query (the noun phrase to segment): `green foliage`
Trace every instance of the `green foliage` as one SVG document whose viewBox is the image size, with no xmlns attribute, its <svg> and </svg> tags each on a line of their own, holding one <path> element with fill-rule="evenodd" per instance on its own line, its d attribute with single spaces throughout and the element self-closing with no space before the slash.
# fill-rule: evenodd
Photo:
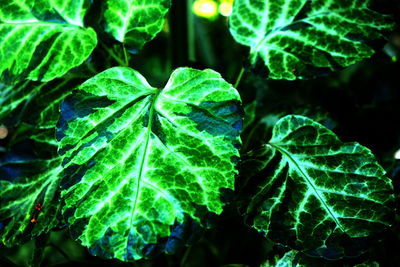
<svg viewBox="0 0 400 267">
<path fill-rule="evenodd" d="M 95 31 L 91 28 L 83 28 L 83 17 L 87 8 L 82 2 L 88 3 L 90 1 L 79 1 L 81 5 L 74 5 L 77 1 L 35 0 L 26 1 L 20 0 L 0 0 L 0 74 L 5 73 L 3 78 L 16 79 L 20 80 L 26 77 L 29 80 L 49 81 L 57 77 L 61 77 L 70 69 L 79 65 L 88 58 L 91 53 L 96 46 L 97 40 Z M 74 2 L 73 6 L 70 2 Z"/>
<path fill-rule="evenodd" d="M 171 227 L 177 224 L 185 224 L 188 219 L 201 223 L 208 212 L 221 214 L 223 206 L 221 189 L 233 189 L 236 162 L 239 157 L 238 149 L 240 145 L 239 133 L 242 123 L 239 111 L 240 99 L 235 89 L 223 80 L 219 74 L 210 70 L 200 71 L 188 68 L 180 68 L 173 72 L 165 88 L 161 90 L 151 87 L 139 73 L 129 68 L 118 67 L 106 70 L 83 83 L 76 92 L 64 101 L 61 107 L 61 117 L 58 133 L 60 144 L 60 154 L 64 156 L 64 166 L 68 175 L 61 195 L 65 202 L 64 214 L 68 214 L 68 222 L 82 244 L 92 248 L 92 253 L 106 257 L 127 260 L 139 259 L 148 253 L 148 244 L 158 244 L 160 238 L 168 237 L 174 232 Z M 83 228 L 82 221 L 87 226 Z"/>
<path fill-rule="evenodd" d="M 229 22 L 214 14 L 212 23 L 196 19 L 191 11 L 190 1 L 152 0 L 0 0 L 0 265 L 55 265 L 61 262 L 92 261 L 92 255 L 111 260 L 106 265 L 122 264 L 114 259 L 144 266 L 228 266 L 224 255 L 235 255 L 238 248 L 245 248 L 257 255 L 249 257 L 250 266 L 349 266 L 378 265 L 375 253 L 387 254 L 379 250 L 381 238 L 400 240 L 400 236 L 384 237 L 398 231 L 398 222 L 393 220 L 395 196 L 392 181 L 385 173 L 393 167 L 394 136 L 400 132 L 386 127 L 381 121 L 377 103 L 395 103 L 396 96 L 386 96 L 390 83 L 386 79 L 382 91 L 371 93 L 365 87 L 357 89 L 349 84 L 366 65 L 360 64 L 346 71 L 311 81 L 271 81 L 271 79 L 293 80 L 319 76 L 351 65 L 371 56 L 381 45 L 370 40 L 385 38 L 384 33 L 395 27 L 389 15 L 379 13 L 367 0 L 235 0 Z M 375 115 L 375 127 L 379 137 L 369 139 L 357 132 L 358 116 L 370 108 L 366 122 Z M 240 45 L 250 47 L 249 62 L 241 67 Z M 21 248 L 23 261 L 14 257 L 4 246 Z M 161 253 L 178 255 L 159 257 L 153 261 L 143 261 Z M 346 140 L 354 138 L 361 142 L 343 142 L 331 129 Z M 249 68 L 255 73 L 264 73 L 262 79 L 245 71 Z M 381 165 L 371 151 L 359 143 L 375 149 Z M 363 79 L 377 72 L 358 74 Z M 380 143 L 390 143 L 390 148 L 380 148 Z M 209 262 L 210 255 L 219 262 Z M 181 248 L 194 245 L 181 253 Z M 166 16 L 171 6 L 174 12 Z M 216 230 L 204 231 L 216 225 Z M 72 246 L 74 253 L 66 253 Z M 323 106 L 327 99 L 333 102 Z"/>
<path fill-rule="evenodd" d="M 0 162 L 0 187 L 1 191 L 0 200 L 1 205 L 0 210 L 0 215 L 2 226 L 0 237 L 2 243 L 8 246 L 13 246 L 39 236 L 58 226 L 60 217 L 59 184 L 63 170 L 61 163 L 61 158 L 54 155 L 50 155 L 46 149 L 39 157 L 37 154 L 39 150 L 38 145 L 29 140 L 20 143 L 14 146 L 12 151 L 4 155 Z M 55 147 L 51 145 L 46 145 L 45 148 L 51 151 L 55 154 Z"/>
<path fill-rule="evenodd" d="M 105 30 L 117 40 L 126 45 L 127 47 L 135 49 L 141 49 L 144 44 L 154 38 L 161 30 L 164 23 L 164 17 L 168 10 L 170 5 L 170 0 L 106 0 L 106 8 L 104 12 Z"/>
<path fill-rule="evenodd" d="M 276 1 L 254 0 L 235 0 L 230 23 L 230 30 L 236 41 L 243 45 L 250 47 L 249 61 L 253 68 L 258 69 L 263 62 L 267 68 L 269 78 L 293 80 L 297 78 L 312 77 L 326 70 L 333 70 L 351 65 L 363 59 L 371 56 L 375 51 L 362 40 L 382 37 L 380 32 L 384 30 L 392 30 L 394 26 L 389 17 L 368 9 L 369 0 L 280 0 Z"/>
<path fill-rule="evenodd" d="M 256 229 L 263 232 L 274 241 L 299 250 L 312 250 L 324 246 L 336 235 L 345 234 L 354 238 L 365 237 L 385 227 L 389 227 L 391 223 L 390 216 L 393 199 L 391 180 L 385 176 L 385 171 L 377 162 L 370 150 L 357 143 L 345 143 L 339 140 L 335 134 L 320 124 L 302 116 L 286 116 L 278 121 L 274 127 L 271 140 L 258 151 L 251 152 L 249 160 L 244 163 L 245 173 L 255 172 L 261 175 L 256 178 L 256 186 L 252 184 L 254 192 L 248 195 L 249 201 L 244 204 L 245 213 L 253 220 L 249 223 Z"/>
<path fill-rule="evenodd" d="M 59 118 L 59 107 L 61 100 L 71 93 L 75 86 L 82 82 L 82 79 L 77 78 L 66 77 L 62 79 L 56 79 L 47 83 L 41 83 L 29 81 L 20 82 L 14 85 L 4 85 L 0 92 L 0 121 L 4 121 L 9 125 L 14 125 L 23 122 L 27 123 L 41 129 L 54 129 Z"/>
</svg>

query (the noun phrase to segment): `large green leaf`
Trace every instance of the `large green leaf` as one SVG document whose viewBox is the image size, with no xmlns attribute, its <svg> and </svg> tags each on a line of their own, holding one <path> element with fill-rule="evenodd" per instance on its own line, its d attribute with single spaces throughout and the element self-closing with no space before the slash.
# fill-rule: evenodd
<svg viewBox="0 0 400 267">
<path fill-rule="evenodd" d="M 123 43 L 130 48 L 135 49 L 140 49 L 147 42 L 153 39 L 161 30 L 164 24 L 164 17 L 170 6 L 170 0 L 107 0 L 104 12 L 105 30 L 113 36 L 117 40 Z"/>
<path fill-rule="evenodd" d="M 36 237 L 46 232 L 59 225 L 61 212 L 61 206 L 59 200 L 59 183 L 63 169 L 61 165 L 61 157 L 55 157 L 51 156 L 48 150 L 56 151 L 56 147 L 45 145 L 46 149 L 42 156 L 38 157 L 39 146 L 43 148 L 44 144 L 36 144 L 28 139 L 16 145 L 0 159 L 0 236 L 1 242 L 7 246 L 13 246 Z M 40 210 L 40 206 L 44 207 Z"/>
<path fill-rule="evenodd" d="M 60 154 L 64 156 L 64 163 L 67 174 L 62 193 L 65 204 L 63 211 L 75 237 L 95 255 L 127 261 L 149 255 L 157 245 L 170 254 L 175 250 L 178 243 L 184 242 L 186 223 L 192 221 L 198 224 L 206 224 L 206 217 L 212 214 L 221 214 L 224 204 L 222 200 L 224 190 L 233 188 L 240 143 L 239 132 L 243 121 L 239 112 L 240 98 L 238 92 L 217 73 L 211 70 L 200 71 L 188 68 L 181 68 L 174 71 L 164 89 L 152 88 L 138 72 L 129 68 L 117 67 L 105 71 L 88 80 L 61 104 L 61 116 L 57 136 L 60 141 Z"/>
<path fill-rule="evenodd" d="M 66 1 L 52 0 L 0 0 L 0 74 L 4 74 L 2 79 L 19 77 L 20 79 L 26 77 L 31 80 L 48 81 L 63 75 L 70 69 L 79 65 L 88 58 L 97 43 L 97 37 L 93 29 L 83 27 L 83 17 L 89 5 L 89 0 Z"/>
<path fill-rule="evenodd" d="M 248 181 L 253 191 L 243 209 L 251 225 L 274 241 L 299 250 L 310 250 L 320 248 L 326 248 L 333 244 L 338 236 L 356 238 L 362 238 L 379 231 L 390 225 L 392 213 L 390 205 L 393 200 L 391 180 L 385 176 L 385 171 L 377 162 L 370 150 L 357 143 L 342 143 L 335 134 L 320 124 L 302 116 L 289 115 L 276 122 L 270 142 L 261 149 L 250 154 L 250 158 L 243 163 L 244 168 L 250 172 L 260 172 Z"/>
<path fill-rule="evenodd" d="M 274 79 L 286 79 L 290 80 L 313 76 L 319 73 L 348 66 L 370 56 L 375 52 L 362 40 L 382 37 L 380 31 L 393 29 L 393 25 L 390 21 L 388 16 L 383 15 L 368 9 L 369 0 L 279 0 L 272 1 L 260 0 L 235 0 L 232 14 L 230 18 L 230 31 L 237 42 L 250 47 L 250 63 L 255 68 L 265 65 L 269 73 L 268 77 Z"/>
</svg>

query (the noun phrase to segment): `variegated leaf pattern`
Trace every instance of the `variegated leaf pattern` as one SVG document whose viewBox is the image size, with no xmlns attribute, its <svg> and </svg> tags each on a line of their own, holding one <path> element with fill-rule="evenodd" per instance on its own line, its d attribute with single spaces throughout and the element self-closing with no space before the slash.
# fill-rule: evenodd
<svg viewBox="0 0 400 267">
<path fill-rule="evenodd" d="M 97 37 L 93 29 L 83 27 L 83 17 L 89 5 L 89 0 L 66 1 L 52 0 L 0 0 L 0 72 L 2 80 L 12 81 L 16 79 L 20 80 L 24 78 L 37 81 L 48 81 L 63 75 L 70 69 L 79 65 L 87 59 L 97 44 Z"/>
<path fill-rule="evenodd" d="M 369 57 L 374 53 L 373 49 L 363 41 L 367 39 L 373 39 L 382 37 L 381 31 L 393 29 L 394 25 L 388 16 L 375 12 L 368 8 L 370 1 L 365 0 L 235 0 L 232 14 L 230 18 L 230 30 L 235 40 L 251 49 L 249 59 L 253 68 L 259 68 L 264 65 L 267 69 L 268 77 L 272 79 L 284 79 L 293 80 L 297 78 L 308 78 L 337 69 L 351 65 L 365 58 Z"/>
<path fill-rule="evenodd" d="M 273 134 L 270 142 L 259 150 L 251 152 L 248 159 L 243 162 L 243 168 L 257 174 L 248 180 L 253 190 L 248 200 L 244 202 L 243 210 L 247 217 L 248 223 L 274 241 L 299 250 L 310 250 L 329 247 L 329 240 L 336 235 L 344 235 L 354 238 L 363 238 L 380 231 L 391 224 L 393 210 L 391 206 L 394 199 L 391 180 L 385 176 L 385 171 L 378 163 L 370 150 L 357 143 L 345 143 L 339 140 L 335 134 L 322 125 L 303 116 L 289 115 L 279 120 L 273 128 Z"/>
<path fill-rule="evenodd" d="M 144 44 L 154 38 L 161 30 L 164 24 L 164 18 L 169 9 L 171 2 L 170 0 L 106 0 L 106 7 L 104 11 L 105 31 L 111 34 L 116 39 L 131 49 L 141 49 Z"/>
<path fill-rule="evenodd" d="M 13 246 L 27 241 L 60 225 L 61 211 L 59 185 L 63 170 L 61 157 L 55 156 L 38 157 L 38 148 L 32 140 L 25 140 L 12 147 L 12 149 L 0 158 L 0 236 L 1 242 L 7 246 Z M 56 153 L 56 147 L 42 143 L 38 146 L 44 146 Z M 44 154 L 52 154 L 47 151 Z"/>
<path fill-rule="evenodd" d="M 104 257 L 129 261 L 148 256 L 157 248 L 170 253 L 174 252 L 179 244 L 184 244 L 188 235 L 188 223 L 206 226 L 206 218 L 211 214 L 221 214 L 224 204 L 222 200 L 224 190 L 233 190 L 234 178 L 237 173 L 236 166 L 239 157 L 240 139 L 239 135 L 242 125 L 242 113 L 240 109 L 240 98 L 238 92 L 217 73 L 211 70 L 196 70 L 189 68 L 179 68 L 173 72 L 164 89 L 158 89 L 150 86 L 142 75 L 130 68 L 116 67 L 107 70 L 95 76 L 84 83 L 62 103 L 57 135 L 60 141 L 59 152 L 64 158 L 66 177 L 62 184 L 62 197 L 65 203 L 63 212 L 75 237 L 83 245 L 89 247 L 92 254 Z"/>
</svg>

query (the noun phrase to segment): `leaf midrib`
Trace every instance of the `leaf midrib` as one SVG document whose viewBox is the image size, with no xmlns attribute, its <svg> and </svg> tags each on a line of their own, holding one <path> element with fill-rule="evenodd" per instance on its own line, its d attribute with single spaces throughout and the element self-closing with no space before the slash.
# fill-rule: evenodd
<svg viewBox="0 0 400 267">
<path fill-rule="evenodd" d="M 151 136 L 152 130 L 152 125 L 154 114 L 155 108 L 157 101 L 158 98 L 162 90 L 158 90 L 154 95 L 154 99 L 150 107 L 149 116 L 145 144 L 144 152 L 143 153 L 138 176 L 137 181 L 134 203 L 132 207 L 129 226 L 131 227 L 132 225 L 133 218 L 134 218 L 140 193 L 141 181 L 143 174 L 143 168 L 146 162 L 147 157 L 147 153 L 149 145 L 149 141 Z"/>
<path fill-rule="evenodd" d="M 269 142 L 269 146 L 270 145 L 277 150 L 289 160 L 295 167 L 304 179 L 307 184 L 313 189 L 314 193 L 314 194 L 323 206 L 324 208 L 329 214 L 338 227 L 339 228 L 345 233 L 346 232 L 327 204 L 324 199 L 319 193 L 316 186 L 314 184 L 311 179 L 296 161 L 290 154 L 290 152 L 275 143 Z"/>
</svg>

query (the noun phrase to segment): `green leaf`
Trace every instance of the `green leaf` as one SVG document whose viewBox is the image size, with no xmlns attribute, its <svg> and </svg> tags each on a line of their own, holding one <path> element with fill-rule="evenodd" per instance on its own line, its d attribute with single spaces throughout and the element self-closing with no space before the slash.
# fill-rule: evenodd
<svg viewBox="0 0 400 267">
<path fill-rule="evenodd" d="M 21 122 L 25 122 L 34 126 L 38 129 L 54 129 L 59 118 L 59 106 L 61 102 L 78 84 L 82 83 L 83 79 L 81 78 L 66 77 L 62 79 L 56 79 L 50 82 L 44 83 L 29 81 L 25 81 L 12 85 L 0 85 L 0 122 L 9 125 L 16 125 Z"/>
<path fill-rule="evenodd" d="M 43 0 L 37 1 L 39 0 L 33 0 L 39 3 L 48 2 L 50 7 L 49 11 L 51 12 L 53 8 L 64 20 L 70 24 L 81 26 L 84 27 L 84 17 L 90 5 L 91 0 Z"/>
<path fill-rule="evenodd" d="M 311 250 L 319 248 L 326 248 L 338 236 L 348 236 L 352 238 L 361 238 L 369 236 L 372 232 L 378 232 L 390 225 L 392 217 L 391 205 L 393 201 L 393 194 L 391 180 L 385 176 L 385 171 L 377 162 L 370 150 L 357 143 L 345 143 L 339 140 L 335 134 L 322 125 L 302 116 L 291 115 L 281 119 L 276 123 L 271 140 L 258 151 L 252 152 L 243 164 L 245 169 L 258 174 L 248 180 L 254 189 L 248 202 L 244 201 L 244 211 L 252 227 L 262 232 L 275 242 L 300 250 Z"/>
<path fill-rule="evenodd" d="M 15 146 L 0 159 L 0 236 L 1 242 L 7 246 L 13 246 L 29 240 L 49 231 L 53 228 L 59 226 L 61 211 L 61 206 L 59 200 L 59 183 L 63 169 L 61 165 L 61 157 L 57 156 L 49 156 L 49 150 L 55 152 L 56 147 L 44 144 L 36 145 L 31 141 L 25 140 Z M 38 146 L 42 147 L 45 145 L 47 149 L 41 157 L 37 156 L 39 150 Z M 42 210 L 38 211 L 38 204 L 44 207 Z"/>
<path fill-rule="evenodd" d="M 57 136 L 60 141 L 59 153 L 64 156 L 64 163 L 67 174 L 62 193 L 65 204 L 63 211 L 75 237 L 95 255 L 127 261 L 141 258 L 152 253 L 155 248 L 160 247 L 168 253 L 174 252 L 179 244 L 186 241 L 187 235 L 184 230 L 190 221 L 206 226 L 209 214 L 221 214 L 224 204 L 222 198 L 226 189 L 233 189 L 240 144 L 239 134 L 242 123 L 239 94 L 232 86 L 223 80 L 219 74 L 211 70 L 200 71 L 188 68 L 180 68 L 174 71 L 164 89 L 152 88 L 137 71 L 123 67 L 116 67 L 105 71 L 88 80 L 63 102 Z"/>
<path fill-rule="evenodd" d="M 368 9 L 369 0 L 278 0 L 274 1 L 256 0 L 235 0 L 232 14 L 230 18 L 230 31 L 236 41 L 251 48 L 249 60 L 253 68 L 257 68 L 262 65 L 266 66 L 269 78 L 293 80 L 297 78 L 303 78 L 317 75 L 328 70 L 334 70 L 346 67 L 371 56 L 375 51 L 364 42 L 365 39 L 373 39 L 382 37 L 381 31 L 391 30 L 394 26 L 389 17 Z"/>
<path fill-rule="evenodd" d="M 117 40 L 129 47 L 133 49 L 141 49 L 144 44 L 154 38 L 161 30 L 164 24 L 164 18 L 169 9 L 171 0 L 107 0 L 104 13 L 105 31 L 112 35 Z"/>
<path fill-rule="evenodd" d="M 97 44 L 97 37 L 93 29 L 83 27 L 83 18 L 88 6 L 88 0 L 80 0 L 76 1 L 44 0 L 21 1 L 15 0 L 0 0 L 0 73 L 3 79 L 21 79 L 25 77 L 30 80 L 48 81 L 65 74 L 68 70 L 81 64 L 87 59 Z"/>
</svg>

